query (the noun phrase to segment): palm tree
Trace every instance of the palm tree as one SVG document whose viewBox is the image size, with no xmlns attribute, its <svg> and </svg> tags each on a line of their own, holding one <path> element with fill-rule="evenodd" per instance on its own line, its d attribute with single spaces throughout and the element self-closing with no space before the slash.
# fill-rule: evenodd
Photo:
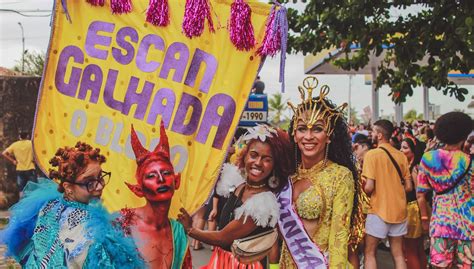
<svg viewBox="0 0 474 269">
<path fill-rule="evenodd" d="M 404 120 L 411 123 L 412 122 L 415 120 L 419 120 L 423 119 L 423 114 L 417 114 L 417 111 L 414 109 L 410 109 L 412 110 L 407 111 L 404 116 Z"/>
<path fill-rule="evenodd" d="M 40 76 L 42 76 L 43 72 L 44 62 L 45 64 L 46 54 L 43 52 L 31 51 L 25 50 L 24 55 L 25 53 L 24 62 L 24 70 L 22 71 L 22 60 L 18 60 L 13 68 L 14 71 L 22 72 L 23 72 L 23 75 Z"/>
<path fill-rule="evenodd" d="M 283 101 L 282 98 L 282 94 L 280 93 L 276 93 L 272 95 L 271 95 L 269 99 L 269 109 L 273 114 L 272 120 L 271 121 L 274 125 L 279 126 L 282 124 L 282 115 L 283 111 L 287 108 L 287 103 L 286 105 L 287 100 Z"/>
</svg>

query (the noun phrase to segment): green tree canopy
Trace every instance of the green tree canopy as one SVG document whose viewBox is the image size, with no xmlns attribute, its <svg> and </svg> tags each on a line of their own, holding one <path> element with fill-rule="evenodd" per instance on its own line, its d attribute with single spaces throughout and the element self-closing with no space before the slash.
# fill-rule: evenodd
<svg viewBox="0 0 474 269">
<path fill-rule="evenodd" d="M 354 125 L 358 125 L 361 122 L 358 116 L 358 113 L 355 107 L 351 107 L 350 110 L 350 119 L 348 119 L 348 122 L 354 124 Z M 347 120 L 349 112 L 349 108 L 344 111 L 344 115 L 346 118 Z"/>
<path fill-rule="evenodd" d="M 385 58 L 378 67 L 377 88 L 385 84 L 390 86 L 393 102 L 404 102 L 407 96 L 412 96 L 414 87 L 424 85 L 442 90 L 445 95 L 455 96 L 458 100 L 463 101 L 468 91 L 448 80 L 447 75 L 450 70 L 457 70 L 465 74 L 474 68 L 474 0 L 441 0 L 437 1 L 395 0 L 367 1 L 363 0 L 308 0 L 305 9 L 301 14 L 295 9 L 288 9 L 290 33 L 288 51 L 316 54 L 322 50 L 337 47 L 345 53 L 345 57 L 333 63 L 346 70 L 358 69 L 368 64 L 371 53 L 379 57 L 385 49 Z M 394 12 L 407 14 L 393 17 Z M 351 50 L 351 45 L 358 46 L 358 50 Z M 409 14 L 406 9 L 416 11 Z"/>
<path fill-rule="evenodd" d="M 418 114 L 417 115 L 417 111 L 414 109 L 412 109 L 408 111 L 404 114 L 404 121 L 410 122 L 410 123 L 414 121 L 415 120 L 421 120 L 423 119 L 423 115 L 422 113 Z"/>
<path fill-rule="evenodd" d="M 16 63 L 13 69 L 14 71 L 21 72 L 26 75 L 38 76 L 42 76 L 44 64 L 45 62 L 45 53 L 41 52 L 35 52 L 37 51 L 30 52 L 27 50 L 25 50 L 24 61 L 24 71 L 22 72 L 22 59 L 16 61 Z"/>
</svg>

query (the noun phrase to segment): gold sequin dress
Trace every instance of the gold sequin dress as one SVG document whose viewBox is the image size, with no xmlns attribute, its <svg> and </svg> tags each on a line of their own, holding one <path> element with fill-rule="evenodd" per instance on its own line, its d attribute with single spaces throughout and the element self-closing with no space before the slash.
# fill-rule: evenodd
<svg viewBox="0 0 474 269">
<path fill-rule="evenodd" d="M 332 162 L 328 161 L 325 167 L 322 161 L 309 169 L 298 168 L 297 174 L 292 177 L 292 183 L 304 179 L 309 179 L 313 185 L 298 196 L 294 203 L 297 213 L 302 219 L 319 220 L 319 226 L 314 234 L 310 235 L 312 239 L 322 252 L 327 254 L 329 268 L 346 268 L 348 264 L 348 245 L 349 233 L 354 194 L 354 183 L 351 171 L 345 167 Z M 296 267 L 284 242 L 280 260 L 280 268 L 296 268 Z"/>
</svg>

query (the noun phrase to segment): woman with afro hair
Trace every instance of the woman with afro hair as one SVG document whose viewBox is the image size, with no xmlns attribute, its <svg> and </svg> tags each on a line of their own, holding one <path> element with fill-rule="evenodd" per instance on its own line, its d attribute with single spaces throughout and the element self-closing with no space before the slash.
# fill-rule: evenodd
<svg viewBox="0 0 474 269">
<path fill-rule="evenodd" d="M 460 112 L 451 112 L 441 116 L 435 123 L 434 133 L 437 138 L 445 146 L 437 150 L 429 151 L 424 154 L 419 167 L 417 191 L 417 196 L 420 208 L 422 225 L 424 230 L 429 230 L 430 240 L 430 263 L 435 268 L 473 268 L 474 212 L 474 202 L 473 189 L 474 185 L 472 163 L 472 157 L 462 151 L 463 144 L 473 129 L 473 120 L 467 115 Z M 426 193 L 434 191 L 433 205 L 431 219 L 426 204 Z"/>
<path fill-rule="evenodd" d="M 106 160 L 99 149 L 95 149 L 85 143 L 78 142 L 74 147 L 66 147 L 58 149 L 50 164 L 57 169 L 50 169 L 49 177 L 57 182 L 44 179 L 37 183 L 30 183 L 25 187 L 24 196 L 18 203 L 11 208 L 11 219 L 7 228 L 0 233 L 0 242 L 8 246 L 6 256 L 11 256 L 25 268 L 143 268 L 143 262 L 138 253 L 132 239 L 125 237 L 119 228 L 113 226 L 112 218 L 101 204 L 100 197 L 104 188 L 110 177 L 110 173 L 103 171 L 101 166 Z"/>
</svg>

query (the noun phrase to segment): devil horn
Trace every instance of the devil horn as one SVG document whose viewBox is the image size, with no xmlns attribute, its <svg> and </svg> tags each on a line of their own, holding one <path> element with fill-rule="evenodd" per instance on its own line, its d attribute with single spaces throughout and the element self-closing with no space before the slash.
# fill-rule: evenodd
<svg viewBox="0 0 474 269">
<path fill-rule="evenodd" d="M 138 137 L 132 123 L 131 128 L 131 145 L 136 158 L 137 162 L 143 157 L 147 155 L 150 152 L 145 148 L 143 147 Z"/>
<path fill-rule="evenodd" d="M 163 121 L 161 121 L 160 128 L 160 138 L 159 143 L 156 147 L 153 152 L 156 153 L 160 152 L 161 153 L 165 153 L 168 157 L 169 155 L 169 144 L 168 139 L 164 125 Z"/>
</svg>

